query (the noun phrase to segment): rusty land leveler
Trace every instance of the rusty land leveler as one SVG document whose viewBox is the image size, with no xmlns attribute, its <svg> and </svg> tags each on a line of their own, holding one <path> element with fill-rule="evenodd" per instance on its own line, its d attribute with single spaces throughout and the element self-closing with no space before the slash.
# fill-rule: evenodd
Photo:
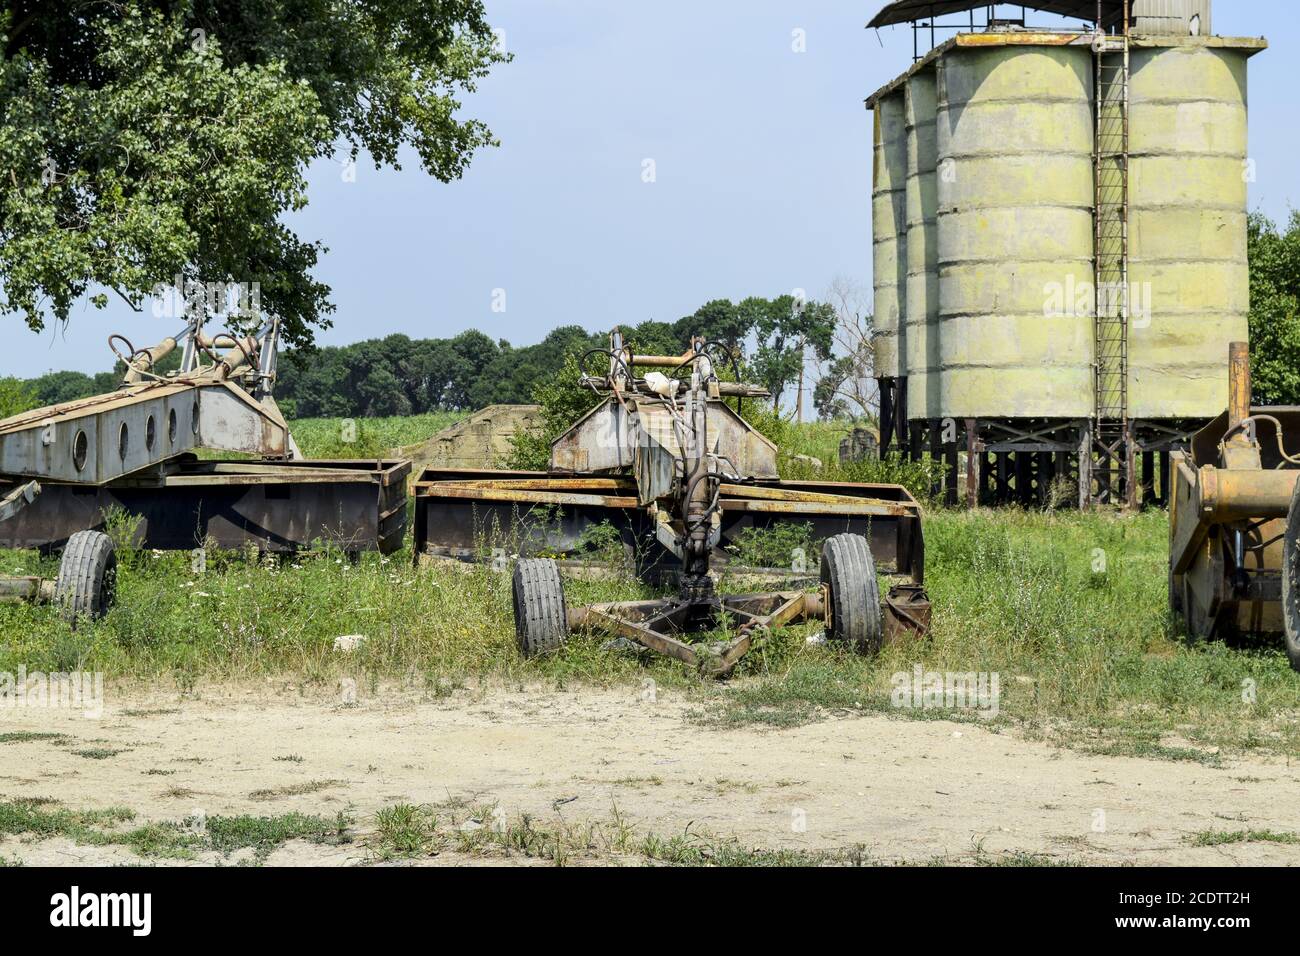
<svg viewBox="0 0 1300 956">
<path fill-rule="evenodd" d="M 127 368 L 122 384 L 116 392 L 32 410 L 0 421 L 0 477 L 19 484 L 0 490 L 0 525 L 20 519 L 24 511 L 37 505 L 45 482 L 84 487 L 101 486 L 163 464 L 200 446 L 274 457 L 291 458 L 295 453 L 287 424 L 270 394 L 275 372 L 278 320 L 269 320 L 257 334 L 207 336 L 200 317 L 194 317 L 182 332 L 150 348 L 136 350 L 122 335 L 110 336 L 109 347 Z M 0 602 L 53 603 L 70 619 L 102 616 L 114 603 L 117 565 L 112 539 L 100 531 L 85 528 L 66 538 L 57 579 L 0 578 Z M 155 366 L 179 347 L 184 347 L 180 372 L 170 377 L 154 373 Z"/>
<path fill-rule="evenodd" d="M 1195 435 L 1189 452 L 1173 454 L 1173 493 L 1171 500 L 1170 606 L 1194 637 L 1205 639 L 1247 636 L 1283 637 L 1292 666 L 1300 671 L 1300 407 L 1251 407 L 1250 356 L 1246 342 L 1230 345 L 1229 411 Z"/>
<path fill-rule="evenodd" d="M 0 602 L 55 603 L 69 618 L 102 616 L 115 600 L 116 559 L 111 541 L 102 531 L 108 510 L 118 509 L 138 521 L 135 542 L 138 547 L 179 550 L 252 546 L 268 552 L 294 551 L 323 539 L 345 550 L 394 550 L 401 545 L 406 523 L 405 479 L 410 462 L 303 461 L 272 393 L 277 371 L 279 324 L 273 317 L 249 332 L 206 334 L 203 314 L 196 314 L 181 332 L 150 348 L 137 349 L 117 334 L 108 343 L 126 369 L 118 390 L 31 411 L 0 421 L 0 547 L 63 551 L 57 579 L 0 578 Z M 234 452 L 247 456 L 237 461 L 199 460 L 198 449 Z M 158 363 L 180 349 L 180 370 L 162 375 Z"/>
<path fill-rule="evenodd" d="M 768 396 L 761 387 L 719 380 L 714 359 L 721 346 L 697 339 L 683 356 L 635 356 L 615 329 L 608 348 L 586 353 L 583 368 L 595 357 L 608 363 L 602 374 L 582 378 L 603 400 L 553 443 L 547 473 L 428 469 L 416 485 L 416 554 L 473 560 L 481 554 L 484 536 L 510 536 L 521 553 L 578 553 L 585 528 L 609 522 L 638 555 L 638 571 L 646 580 L 676 579 L 675 598 L 568 608 L 556 560 L 525 556 L 513 570 L 513 599 L 518 645 L 526 657 L 554 650 L 575 630 L 616 635 L 717 676 L 730 673 L 759 633 L 802 622 L 825 621 L 827 636 L 869 653 L 897 634 L 927 629 L 931 606 L 923 588 L 923 543 L 920 506 L 902 486 L 779 480 L 776 446 L 750 426 L 724 399 Z M 745 529 L 807 523 L 823 546 L 819 590 L 735 595 L 715 594 L 712 566 Z M 728 641 L 694 642 L 690 636 L 725 628 L 735 635 Z M 877 569 L 892 576 L 882 603 Z"/>
</svg>

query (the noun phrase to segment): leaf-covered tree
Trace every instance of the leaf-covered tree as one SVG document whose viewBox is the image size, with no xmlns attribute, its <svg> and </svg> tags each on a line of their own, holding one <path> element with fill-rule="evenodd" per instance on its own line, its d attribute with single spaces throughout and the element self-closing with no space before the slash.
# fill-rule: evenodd
<svg viewBox="0 0 1300 956">
<path fill-rule="evenodd" d="M 755 315 L 744 311 L 727 299 L 719 299 L 708 302 L 691 315 L 683 318 L 676 323 L 675 330 L 683 350 L 693 336 L 698 336 L 727 345 L 738 355 L 743 354 L 746 341 L 754 327 Z"/>
<path fill-rule="evenodd" d="M 1300 405 L 1300 211 L 1293 211 L 1284 234 L 1263 214 L 1254 212 L 1249 219 L 1248 238 L 1251 301 L 1250 324 L 1254 402 L 1271 405 Z"/>
<path fill-rule="evenodd" d="M 505 57 L 485 17 L 482 0 L 372 0 L 362 4 L 325 0 L 65 0 L 8 0 L 0 10 L 0 313 L 21 316 L 32 329 L 67 320 L 74 302 L 87 293 L 102 308 L 113 291 L 137 309 L 158 286 L 180 281 L 258 285 L 262 310 L 280 317 L 288 343 L 309 342 L 314 327 L 328 325 L 329 288 L 310 274 L 323 247 L 292 232 L 281 217 L 306 204 L 306 164 L 341 151 L 354 162 L 363 150 L 379 164 L 397 166 L 400 147 L 412 146 L 425 172 L 444 182 L 458 178 L 476 151 L 495 142 L 483 123 L 460 117 L 458 97 Z"/>
<path fill-rule="evenodd" d="M 0 421 L 39 406 L 39 401 L 34 391 L 28 382 L 12 377 L 0 377 Z"/>
<path fill-rule="evenodd" d="M 834 308 L 827 303 L 801 302 L 788 294 L 775 299 L 749 298 L 740 303 L 738 310 L 746 325 L 752 328 L 756 346 L 749 363 L 751 371 L 757 381 L 772 392 L 774 408 L 779 408 L 787 386 L 798 383 L 801 401 L 804 371 L 808 359 L 827 361 L 831 358 L 836 317 Z"/>
</svg>

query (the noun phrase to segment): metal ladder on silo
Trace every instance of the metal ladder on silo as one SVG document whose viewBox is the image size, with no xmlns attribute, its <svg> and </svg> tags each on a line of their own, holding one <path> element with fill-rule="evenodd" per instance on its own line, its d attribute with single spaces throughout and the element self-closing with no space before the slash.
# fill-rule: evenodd
<svg viewBox="0 0 1300 956">
<path fill-rule="evenodd" d="M 1121 504 L 1134 495 L 1128 393 L 1129 267 L 1129 126 L 1130 52 L 1126 10 L 1124 33 L 1110 35 L 1099 32 L 1094 43 L 1096 129 L 1094 151 L 1095 181 L 1095 333 L 1093 450 L 1091 495 L 1094 503 Z"/>
</svg>

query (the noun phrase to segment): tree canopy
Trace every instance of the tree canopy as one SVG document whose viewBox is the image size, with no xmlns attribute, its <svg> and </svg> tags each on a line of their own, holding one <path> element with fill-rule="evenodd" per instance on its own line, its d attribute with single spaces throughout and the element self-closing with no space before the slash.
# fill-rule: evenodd
<svg viewBox="0 0 1300 956">
<path fill-rule="evenodd" d="M 1254 402 L 1271 405 L 1300 405 L 1300 211 L 1292 211 L 1286 232 L 1281 232 L 1273 222 L 1260 213 L 1252 214 L 1249 221 L 1248 237 L 1251 296 L 1250 329 Z"/>
<path fill-rule="evenodd" d="M 329 325 L 329 287 L 311 276 L 323 246 L 288 229 L 281 217 L 306 204 L 306 164 L 341 152 L 354 161 L 363 150 L 379 165 L 397 166 L 401 147 L 413 147 L 425 172 L 444 182 L 459 178 L 476 151 L 495 142 L 482 122 L 461 118 L 458 97 L 507 56 L 499 50 L 480 0 L 369 0 L 364 4 L 317 0 L 65 0 L 6 0 L 0 20 L 0 315 L 20 315 L 33 330 L 68 319 L 73 303 L 88 292 L 101 309 L 112 291 L 136 308 L 160 286 L 222 283 L 256 287 L 262 310 L 281 317 L 287 343 L 306 343 L 315 327 Z"/>
</svg>

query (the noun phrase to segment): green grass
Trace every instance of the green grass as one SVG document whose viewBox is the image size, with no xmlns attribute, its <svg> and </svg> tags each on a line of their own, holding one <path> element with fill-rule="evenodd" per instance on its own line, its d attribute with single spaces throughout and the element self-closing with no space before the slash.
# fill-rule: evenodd
<svg viewBox="0 0 1300 956">
<path fill-rule="evenodd" d="M 255 790 L 248 795 L 251 800 L 265 801 L 312 794 L 338 786 L 341 781 L 333 780 L 317 780 L 288 785 L 282 787 Z"/>
<path fill-rule="evenodd" d="M 0 734 L 0 744 L 36 742 L 42 741 L 58 743 L 68 740 L 67 735 L 49 732 L 31 732 L 21 731 Z"/>
<path fill-rule="evenodd" d="M 1000 679 L 1001 715 L 996 723 L 1100 752 L 1220 764 L 1219 751 L 1259 750 L 1300 755 L 1296 720 L 1300 682 L 1278 645 L 1230 648 L 1220 643 L 1188 644 L 1168 615 L 1165 592 L 1167 519 L 1159 513 L 1125 516 L 1068 513 L 939 511 L 926 514 L 927 582 L 934 604 L 934 631 L 925 639 L 891 647 L 872 660 L 804 641 L 808 628 L 791 628 L 759 641 L 725 693 L 674 662 L 605 652 L 598 637 L 575 637 L 557 655 L 521 661 L 513 637 L 509 571 L 466 565 L 413 568 L 408 551 L 386 558 L 368 554 L 357 565 L 329 552 L 270 567 L 233 555 L 215 555 L 202 575 L 193 573 L 186 555 L 142 553 L 123 555 L 118 606 L 101 622 L 71 631 L 45 608 L 0 606 L 0 671 L 89 669 L 120 677 L 173 680 L 183 691 L 204 680 L 248 678 L 290 673 L 329 687 L 344 675 L 367 683 L 400 677 L 443 697 L 470 679 L 551 686 L 637 684 L 648 678 L 695 694 L 701 719 L 716 725 L 782 727 L 868 710 L 911 719 L 977 719 L 961 712 L 894 709 L 890 701 L 891 676 L 919 664 L 928 671 L 997 672 Z M 571 604 L 649 597 L 654 591 L 628 578 L 568 582 Z M 55 563 L 28 553 L 0 553 L 0 572 L 53 573 Z M 368 640 L 352 655 L 337 654 L 332 643 L 339 634 L 364 634 Z M 1247 682 L 1253 682 L 1254 703 L 1245 703 Z M 1093 571 L 1104 556 L 1105 574 Z"/>
<path fill-rule="evenodd" d="M 439 412 L 409 417 L 341 419 L 301 419 L 290 422 L 291 431 L 305 456 L 311 458 L 377 458 L 385 456 L 393 449 L 422 442 L 467 416 L 459 412 Z"/>
<path fill-rule="evenodd" d="M 1097 752 L 1221 765 L 1224 754 L 1252 749 L 1300 756 L 1300 676 L 1291 670 L 1279 643 L 1245 647 L 1187 643 L 1166 609 L 1167 517 L 1158 511 L 1135 515 L 930 510 L 925 517 L 928 587 L 934 603 L 934 625 L 929 637 L 895 646 L 870 659 L 804 641 L 811 628 L 792 628 L 759 639 L 726 692 L 667 659 L 606 652 L 599 637 L 574 637 L 559 653 L 539 660 L 521 661 L 513 637 L 509 569 L 462 565 L 413 568 L 409 550 L 386 558 L 367 554 L 356 564 L 329 550 L 271 566 L 236 555 L 211 554 L 205 574 L 194 574 L 187 554 L 126 551 L 121 556 L 118 606 L 101 622 L 71 630 L 46 608 L 0 605 L 0 672 L 98 670 L 110 677 L 169 681 L 186 691 L 201 681 L 289 674 L 326 688 L 349 676 L 362 687 L 397 678 L 440 698 L 483 678 L 508 687 L 641 684 L 646 678 L 695 696 L 697 719 L 712 725 L 786 727 L 842 715 L 875 712 L 906 719 L 978 719 L 965 712 L 896 709 L 890 702 L 891 677 L 920 665 L 928 672 L 997 672 L 1000 680 L 1000 716 L 991 724 Z M 411 419 L 361 420 L 355 445 L 338 447 L 339 421 L 298 422 L 297 432 L 308 454 L 382 453 L 391 446 L 423 440 L 453 417 L 425 416 Z M 785 450 L 822 456 L 830 477 L 870 478 L 840 470 L 831 452 L 850 426 L 837 423 L 791 428 Z M 567 582 L 571 605 L 651 597 L 656 592 L 625 575 L 611 580 Z M 778 563 L 807 540 L 797 525 L 782 535 L 746 538 L 737 551 L 742 563 Z M 0 551 L 0 573 L 56 575 L 55 559 Z M 333 651 L 336 636 L 359 633 L 368 639 L 351 655 Z M 862 466 L 886 473 L 894 462 Z"/>
<path fill-rule="evenodd" d="M 93 760 L 102 760 L 111 758 L 128 751 L 124 750 L 105 748 L 86 748 L 71 751 L 74 755 Z"/>
<path fill-rule="evenodd" d="M 944 718 L 977 719 L 970 713 L 894 709 L 890 699 L 890 677 L 920 664 L 929 672 L 998 672 L 1001 694 L 999 725 L 1015 724 L 1034 734 L 1092 750 L 1221 765 L 1218 750 L 1262 749 L 1296 755 L 1300 750 L 1295 714 L 1300 700 L 1300 676 L 1291 670 L 1280 646 L 1230 648 L 1220 643 L 1188 644 L 1166 609 L 1167 518 L 1156 512 L 1132 516 L 1011 511 L 966 513 L 938 511 L 926 514 L 927 584 L 934 603 L 934 630 L 925 640 L 890 647 L 873 660 L 787 640 L 767 649 L 767 666 L 738 688 L 714 693 L 698 715 L 712 724 L 790 726 L 824 717 L 872 710 L 915 719 Z M 1253 685 L 1254 703 L 1242 691 Z"/>
<path fill-rule="evenodd" d="M 350 844 L 359 840 L 372 862 L 425 859 L 446 853 L 498 860 L 522 859 L 558 865 L 619 862 L 635 865 L 710 867 L 840 866 L 886 866 L 862 846 L 814 850 L 757 847 L 688 826 L 680 833 L 666 836 L 637 829 L 614 809 L 604 820 L 544 823 L 526 814 L 510 818 L 493 805 L 477 805 L 456 798 L 439 805 L 394 804 L 376 812 L 370 828 L 358 836 L 354 820 L 340 812 L 333 818 L 293 813 L 272 817 L 234 816 L 139 823 L 134 812 L 121 807 L 85 812 L 50 806 L 49 800 L 0 800 L 0 836 L 16 836 L 35 843 L 58 836 L 84 846 L 125 847 L 146 861 L 169 859 L 192 860 L 205 851 L 228 856 L 240 850 L 253 849 L 249 864 L 262 864 L 274 850 L 295 839 L 319 845 Z M 1030 853 L 987 854 L 978 843 L 970 855 L 921 861 L 921 865 L 1030 866 L 1060 865 L 1057 859 Z M 22 859 L 0 857 L 0 866 L 22 866 Z"/>
<path fill-rule="evenodd" d="M 774 850 L 747 846 L 740 842 L 691 831 L 669 837 L 639 832 L 614 811 L 609 819 L 595 822 L 544 824 L 526 815 L 510 819 L 494 806 L 472 806 L 456 800 L 439 806 L 396 804 L 376 813 L 374 833 L 367 846 L 375 860 L 426 858 L 448 853 L 507 859 L 514 857 L 548 862 L 560 866 L 579 862 L 620 860 L 645 865 L 736 867 L 842 865 L 866 861 L 863 851 L 826 851 Z"/>
<path fill-rule="evenodd" d="M 595 821 L 543 823 L 529 816 L 508 817 L 494 805 L 476 806 L 456 799 L 441 805 L 396 804 L 380 810 L 374 818 L 374 828 L 364 841 L 374 861 L 429 858 L 448 853 L 507 860 L 513 858 L 546 862 L 559 866 L 595 862 L 663 866 L 743 868 L 763 867 L 936 866 L 1016 867 L 1050 867 L 1075 865 L 1071 859 L 1013 850 L 1001 853 L 988 853 L 978 841 L 968 854 L 898 862 L 880 860 L 862 845 L 813 850 L 754 846 L 688 825 L 680 834 L 664 835 L 635 828 L 614 808 L 608 818 Z"/>
<path fill-rule="evenodd" d="M 236 816 L 136 824 L 136 813 L 123 807 L 84 812 L 49 806 L 49 800 L 20 800 L 0 801 L 0 834 L 42 840 L 59 836 L 87 846 L 124 846 L 144 858 L 192 858 L 198 851 L 214 851 L 226 854 L 252 847 L 255 863 L 265 859 L 272 850 L 293 839 L 317 843 L 341 843 L 350 841 L 350 821 L 341 814 L 333 819 L 294 813 L 273 817 Z"/>
<path fill-rule="evenodd" d="M 1207 830 L 1191 836 L 1190 841 L 1193 846 L 1206 847 L 1245 843 L 1270 843 L 1286 845 L 1300 845 L 1300 835 L 1293 833 L 1264 830 L 1225 831 Z"/>
</svg>

